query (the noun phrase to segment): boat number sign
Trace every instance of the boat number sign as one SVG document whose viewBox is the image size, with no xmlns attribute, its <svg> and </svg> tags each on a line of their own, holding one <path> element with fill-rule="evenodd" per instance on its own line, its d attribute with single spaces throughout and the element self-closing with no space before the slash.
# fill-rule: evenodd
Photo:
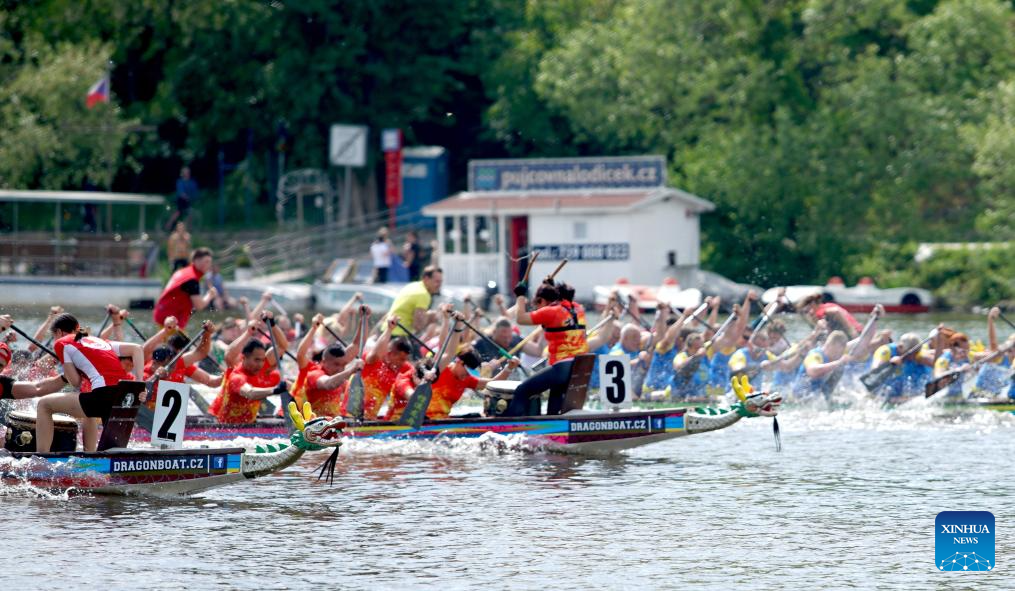
<svg viewBox="0 0 1015 591">
<path fill-rule="evenodd" d="M 186 410 L 190 392 L 190 385 L 160 379 L 158 387 L 151 439 L 152 446 L 158 448 L 165 448 L 178 449 L 182 448 L 186 421 Z"/>
<path fill-rule="evenodd" d="M 631 408 L 633 396 L 630 359 L 623 355 L 601 355 L 598 357 L 599 363 L 599 376 L 601 388 L 601 395 L 605 404 L 610 407 L 617 408 Z"/>
</svg>

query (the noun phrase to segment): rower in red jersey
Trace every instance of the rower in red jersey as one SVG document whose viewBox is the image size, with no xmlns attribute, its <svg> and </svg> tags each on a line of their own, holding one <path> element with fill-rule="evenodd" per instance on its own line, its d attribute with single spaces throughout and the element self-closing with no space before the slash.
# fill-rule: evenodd
<svg viewBox="0 0 1015 591">
<path fill-rule="evenodd" d="M 259 328 L 256 323 L 252 322 L 242 336 L 231 345 L 225 360 L 232 365 L 228 367 L 223 377 L 221 390 L 208 411 L 222 423 L 247 424 L 255 422 L 260 405 L 260 401 L 272 395 L 280 395 L 287 390 L 287 385 L 283 382 L 276 368 L 276 353 L 270 350 L 259 340 L 254 338 L 258 333 Z M 267 323 L 274 335 L 279 348 L 278 355 L 282 354 L 288 346 L 284 333 L 274 322 L 271 312 L 263 312 L 262 317 Z"/>
<path fill-rule="evenodd" d="M 123 393 L 116 387 L 122 380 L 141 379 L 143 364 L 142 346 L 130 343 L 112 342 L 89 336 L 80 329 L 77 319 L 71 314 L 65 313 L 56 317 L 51 326 L 54 343 L 54 351 L 63 364 L 64 376 L 72 387 L 79 388 L 86 378 L 92 388 L 89 392 L 56 394 L 51 394 L 40 399 L 37 409 L 37 451 L 49 452 L 53 436 L 53 413 L 63 413 L 78 417 L 99 418 L 104 422 L 109 418 L 112 408 L 120 402 Z M 85 451 L 94 451 L 97 446 L 96 431 L 85 428 Z M 121 356 L 132 356 L 134 371 L 133 376 L 124 370 L 120 360 Z M 143 392 L 140 398 L 145 399 Z"/>
<path fill-rule="evenodd" d="M 153 313 L 153 320 L 157 325 L 162 326 L 167 317 L 174 316 L 178 321 L 180 327 L 185 328 L 190 317 L 194 310 L 203 310 L 212 302 L 217 295 L 217 290 L 213 285 L 204 296 L 200 295 L 200 279 L 210 270 L 212 263 L 212 252 L 206 248 L 198 248 L 192 253 L 190 265 L 178 270 L 171 276 L 162 293 L 157 300 Z"/>
<path fill-rule="evenodd" d="M 363 367 L 363 360 L 358 358 L 358 350 L 359 332 L 355 335 L 348 350 L 339 343 L 331 344 L 321 351 L 316 361 L 311 354 L 313 343 L 323 326 L 324 318 L 320 313 L 312 318 L 312 329 L 304 336 L 297 353 L 299 373 L 293 387 L 293 396 L 299 408 L 303 406 L 304 402 L 309 402 L 316 412 L 323 416 L 340 416 L 348 380 L 355 372 Z"/>
<path fill-rule="evenodd" d="M 414 370 L 410 362 L 411 348 L 409 341 L 401 337 L 392 338 L 392 331 L 397 325 L 399 317 L 391 314 L 384 325 L 384 330 L 374 346 L 367 351 L 363 357 L 364 365 L 361 372 L 364 388 L 364 416 L 369 420 L 376 419 L 380 409 L 391 392 L 397 377 L 400 373 Z M 342 405 L 342 416 L 349 416 L 346 408 L 347 396 Z"/>
</svg>

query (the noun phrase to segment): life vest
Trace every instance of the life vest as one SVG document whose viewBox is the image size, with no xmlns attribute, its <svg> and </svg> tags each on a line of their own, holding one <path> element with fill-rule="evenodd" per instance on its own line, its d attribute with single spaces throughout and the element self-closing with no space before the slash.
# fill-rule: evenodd
<svg viewBox="0 0 1015 591">
<path fill-rule="evenodd" d="M 558 316 L 557 322 L 553 325 L 542 325 L 547 340 L 551 364 L 572 358 L 588 351 L 584 310 L 582 306 L 566 300 L 561 300 L 549 308 L 557 308 L 565 313 Z"/>
<path fill-rule="evenodd" d="M 181 328 L 185 327 L 193 311 L 193 307 L 190 294 L 185 293 L 180 287 L 187 282 L 193 280 L 200 281 L 204 274 L 197 269 L 191 264 L 176 271 L 170 278 L 156 303 L 153 313 L 153 320 L 157 325 L 162 326 L 168 316 L 175 316 Z"/>
</svg>

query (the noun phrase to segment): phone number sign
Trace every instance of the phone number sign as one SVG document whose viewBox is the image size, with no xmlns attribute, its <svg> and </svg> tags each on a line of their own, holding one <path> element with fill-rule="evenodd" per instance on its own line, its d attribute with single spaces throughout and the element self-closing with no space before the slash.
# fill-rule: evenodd
<svg viewBox="0 0 1015 591">
<path fill-rule="evenodd" d="M 550 261 L 567 259 L 571 261 L 625 261 L 629 259 L 630 253 L 629 243 L 601 243 L 599 244 L 571 244 L 537 245 L 532 246 L 533 252 L 538 251 L 540 260 Z"/>
</svg>

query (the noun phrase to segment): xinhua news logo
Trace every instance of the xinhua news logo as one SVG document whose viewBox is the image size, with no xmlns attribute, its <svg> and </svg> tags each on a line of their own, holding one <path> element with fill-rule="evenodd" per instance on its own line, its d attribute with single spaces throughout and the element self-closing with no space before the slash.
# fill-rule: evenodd
<svg viewBox="0 0 1015 591">
<path fill-rule="evenodd" d="M 993 571 L 995 564 L 995 519 L 992 513 L 984 511 L 944 511 L 937 515 L 935 523 L 935 564 L 939 571 Z"/>
</svg>

